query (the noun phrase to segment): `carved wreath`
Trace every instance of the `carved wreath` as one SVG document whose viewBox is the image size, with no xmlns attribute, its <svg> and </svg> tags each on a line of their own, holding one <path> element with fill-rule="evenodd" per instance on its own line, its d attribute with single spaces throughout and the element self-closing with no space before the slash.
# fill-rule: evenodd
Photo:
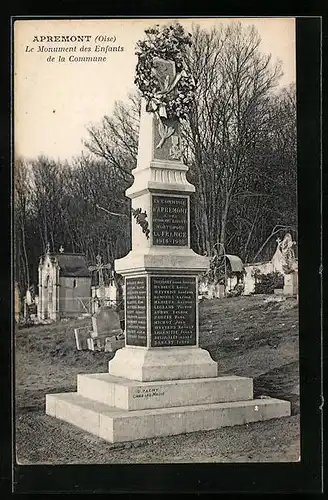
<svg viewBox="0 0 328 500">
<path fill-rule="evenodd" d="M 148 109 L 168 119 L 186 119 L 192 105 L 194 93 L 195 85 L 194 79 L 184 64 L 186 52 L 186 48 L 191 45 L 191 33 L 186 34 L 183 27 L 179 23 L 175 23 L 169 26 L 165 26 L 161 28 L 157 25 L 153 28 L 145 30 L 147 36 L 146 40 L 138 41 L 136 47 L 136 55 L 138 55 L 138 60 L 136 71 L 135 83 L 141 92 L 142 96 L 146 99 Z M 156 58 L 158 58 L 174 62 L 177 76 L 174 83 L 174 92 L 172 92 L 173 87 L 163 90 L 154 75 L 155 64 Z"/>
<path fill-rule="evenodd" d="M 132 214 L 135 219 L 137 224 L 141 226 L 142 231 L 146 236 L 147 239 L 149 239 L 150 232 L 149 225 L 147 219 L 147 215 L 146 211 L 142 212 L 140 208 L 134 209 L 132 207 Z"/>
</svg>

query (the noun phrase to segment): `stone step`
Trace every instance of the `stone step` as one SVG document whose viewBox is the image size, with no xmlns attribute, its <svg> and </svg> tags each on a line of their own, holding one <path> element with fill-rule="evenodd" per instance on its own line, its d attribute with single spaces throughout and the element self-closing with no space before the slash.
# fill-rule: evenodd
<svg viewBox="0 0 328 500">
<path fill-rule="evenodd" d="M 276 399 L 256 399 L 248 401 L 216 403 L 201 405 L 128 411 L 109 406 L 84 397 L 77 393 L 46 394 L 46 414 L 63 420 L 112 443 L 188 433 L 203 430 L 209 430 L 227 426 L 241 425 L 246 423 L 271 419 L 290 415 L 290 402 Z"/>
<path fill-rule="evenodd" d="M 253 382 L 251 378 L 235 376 L 226 376 L 210 378 L 193 379 L 146 382 L 134 381 L 106 373 L 98 373 L 94 374 L 81 374 L 77 376 L 77 390 L 79 394 L 87 398 L 115 407 L 127 410 L 135 410 L 193 405 L 224 402 L 249 400 L 253 399 Z"/>
</svg>

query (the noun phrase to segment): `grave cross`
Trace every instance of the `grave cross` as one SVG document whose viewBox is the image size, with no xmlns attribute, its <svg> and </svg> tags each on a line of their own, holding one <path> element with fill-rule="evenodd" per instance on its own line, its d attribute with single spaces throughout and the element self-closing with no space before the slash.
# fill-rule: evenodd
<svg viewBox="0 0 328 500">
<path fill-rule="evenodd" d="M 95 266 L 91 266 L 88 268 L 91 272 L 95 271 L 98 273 L 99 291 L 101 305 L 103 305 L 105 294 L 104 285 L 103 270 L 106 269 L 112 269 L 112 268 L 111 264 L 103 264 L 102 261 L 101 256 L 98 254 L 96 258 L 96 264 Z"/>
</svg>

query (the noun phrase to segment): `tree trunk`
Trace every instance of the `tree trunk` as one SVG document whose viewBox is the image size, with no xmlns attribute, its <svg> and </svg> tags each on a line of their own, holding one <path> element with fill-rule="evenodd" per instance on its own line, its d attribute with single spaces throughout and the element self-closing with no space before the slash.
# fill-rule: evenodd
<svg viewBox="0 0 328 500">
<path fill-rule="evenodd" d="M 220 237 L 219 242 L 221 243 L 220 248 L 224 247 L 225 249 L 226 228 L 227 224 L 229 209 L 229 204 L 230 200 L 229 199 L 229 195 L 227 195 L 226 198 L 224 208 L 221 219 L 221 226 Z"/>
<path fill-rule="evenodd" d="M 30 281 L 29 266 L 27 252 L 26 248 L 25 233 L 24 224 L 22 223 L 21 231 L 22 233 L 22 243 L 24 259 L 25 263 L 26 273 L 26 279 L 27 283 L 26 284 L 28 288 L 30 285 Z"/>
</svg>

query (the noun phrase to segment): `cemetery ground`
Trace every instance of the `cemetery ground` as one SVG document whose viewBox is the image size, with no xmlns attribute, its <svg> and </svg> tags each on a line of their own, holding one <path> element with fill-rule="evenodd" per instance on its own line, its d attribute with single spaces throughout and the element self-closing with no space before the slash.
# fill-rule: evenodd
<svg viewBox="0 0 328 500">
<path fill-rule="evenodd" d="M 292 415 L 288 417 L 207 431 L 115 444 L 108 443 L 69 424 L 55 419 L 45 414 L 45 394 L 50 393 L 69 392 L 76 391 L 76 376 L 80 373 L 108 372 L 108 362 L 114 354 L 104 352 L 76 351 L 73 327 L 91 323 L 91 319 L 61 321 L 54 324 L 18 329 L 15 334 L 15 373 L 16 457 L 19 464 L 108 463 L 241 462 L 285 462 L 298 461 L 300 453 L 299 434 L 298 311 L 297 299 L 292 297 L 255 295 L 253 296 L 211 300 L 203 299 L 200 304 L 200 346 L 208 350 L 214 360 L 218 362 L 220 376 L 228 374 L 253 377 L 254 383 L 254 397 L 269 396 L 291 401 Z"/>
</svg>

